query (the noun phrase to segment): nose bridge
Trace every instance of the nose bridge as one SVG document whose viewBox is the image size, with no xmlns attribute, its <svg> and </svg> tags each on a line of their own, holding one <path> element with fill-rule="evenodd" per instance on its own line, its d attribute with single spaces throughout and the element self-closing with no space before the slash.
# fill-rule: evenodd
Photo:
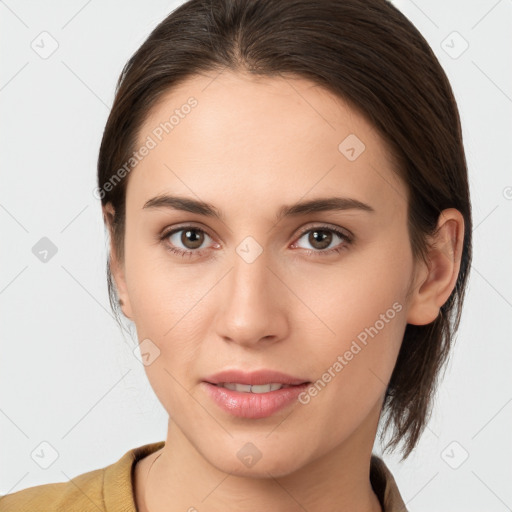
<svg viewBox="0 0 512 512">
<path fill-rule="evenodd" d="M 273 266 L 268 253 L 251 237 L 246 238 L 236 248 L 233 258 L 232 271 L 227 275 L 228 283 L 219 312 L 219 316 L 217 326 L 218 332 L 224 339 L 247 345 L 258 343 L 262 338 L 269 339 L 276 339 L 283 336 L 286 325 L 286 314 L 279 305 L 277 290 L 280 282 L 269 268 Z"/>
<path fill-rule="evenodd" d="M 260 252 L 249 242 L 244 242 L 238 246 L 234 257 L 232 274 L 231 278 L 232 282 L 231 295 L 241 300 L 257 300 L 268 292 L 270 271 L 267 267 L 270 263 L 267 253 L 262 250 Z"/>
</svg>

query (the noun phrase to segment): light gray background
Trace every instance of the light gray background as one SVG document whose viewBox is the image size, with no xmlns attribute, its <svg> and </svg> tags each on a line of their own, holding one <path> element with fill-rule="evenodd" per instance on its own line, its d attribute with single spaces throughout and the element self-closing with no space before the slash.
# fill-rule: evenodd
<svg viewBox="0 0 512 512">
<path fill-rule="evenodd" d="M 119 331 L 109 309 L 105 276 L 106 240 L 98 201 L 94 196 L 97 151 L 121 67 L 152 30 L 181 1 L 16 1 L 0 1 L 0 58 L 1 143 L 0 228 L 1 237 L 0 292 L 1 323 L 0 342 L 0 495 L 42 483 L 65 481 L 79 474 L 111 464 L 133 447 L 166 438 L 167 417 L 148 384 L 142 365 L 134 355 L 135 341 Z M 512 509 L 511 460 L 512 389 L 510 376 L 512 320 L 511 235 L 512 201 L 511 145 L 512 81 L 511 51 L 512 1 L 398 0 L 394 2 L 419 29 L 433 48 L 451 81 L 460 109 L 469 168 L 474 217 L 474 261 L 462 323 L 431 420 L 417 450 L 401 465 L 397 456 L 384 456 L 411 511 L 498 512 Z M 31 251 L 42 237 L 49 237 L 59 251 L 44 264 Z M 47 470 L 39 466 L 51 461 L 52 450 L 42 441 L 52 445 L 59 457 Z M 53 38 L 59 46 L 47 59 L 39 54 L 50 50 Z"/>
</svg>

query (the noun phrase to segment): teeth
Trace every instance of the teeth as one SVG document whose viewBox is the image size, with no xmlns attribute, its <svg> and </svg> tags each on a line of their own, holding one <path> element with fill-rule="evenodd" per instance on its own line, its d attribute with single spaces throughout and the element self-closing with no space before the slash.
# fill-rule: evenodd
<svg viewBox="0 0 512 512">
<path fill-rule="evenodd" d="M 266 393 L 272 391 L 278 390 L 282 388 L 289 387 L 289 385 L 282 384 L 278 383 L 272 383 L 260 385 L 249 385 L 234 383 L 223 383 L 218 385 L 230 390 L 239 392 Z"/>
<path fill-rule="evenodd" d="M 233 391 L 244 392 L 251 392 L 251 385 L 247 385 L 232 383 L 224 383 L 223 387 Z"/>
</svg>

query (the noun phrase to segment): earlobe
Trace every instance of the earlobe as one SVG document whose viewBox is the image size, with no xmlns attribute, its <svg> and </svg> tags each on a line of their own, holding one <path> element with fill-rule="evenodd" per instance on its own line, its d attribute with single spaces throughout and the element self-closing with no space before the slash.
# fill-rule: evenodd
<svg viewBox="0 0 512 512">
<path fill-rule="evenodd" d="M 455 286 L 460 268 L 464 233 L 464 218 L 458 210 L 451 208 L 440 213 L 436 233 L 431 237 L 427 255 L 428 264 L 421 262 L 418 268 L 411 296 L 407 319 L 408 323 L 415 325 L 425 325 L 434 321 L 439 314 L 440 308 L 449 298 Z"/>
<path fill-rule="evenodd" d="M 115 211 L 111 203 L 107 203 L 103 208 L 103 213 L 104 221 L 108 229 L 110 242 L 109 268 L 117 291 L 118 301 L 124 316 L 131 320 L 132 320 L 132 314 L 131 307 L 127 291 L 124 266 L 122 261 L 119 259 L 114 241 L 114 229 Z"/>
</svg>

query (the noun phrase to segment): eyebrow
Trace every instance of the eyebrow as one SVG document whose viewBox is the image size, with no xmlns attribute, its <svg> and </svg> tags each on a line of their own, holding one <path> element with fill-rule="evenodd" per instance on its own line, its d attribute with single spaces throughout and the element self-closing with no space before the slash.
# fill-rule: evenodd
<svg viewBox="0 0 512 512">
<path fill-rule="evenodd" d="M 317 212 L 332 211 L 357 210 L 371 213 L 375 213 L 375 209 L 369 205 L 353 198 L 339 197 L 327 197 L 301 202 L 291 205 L 285 205 L 280 208 L 275 218 L 276 223 L 285 217 L 304 215 Z M 165 195 L 159 195 L 145 202 L 143 209 L 166 208 L 193 213 L 222 220 L 225 216 L 216 207 L 206 202 L 184 197 Z"/>
</svg>

